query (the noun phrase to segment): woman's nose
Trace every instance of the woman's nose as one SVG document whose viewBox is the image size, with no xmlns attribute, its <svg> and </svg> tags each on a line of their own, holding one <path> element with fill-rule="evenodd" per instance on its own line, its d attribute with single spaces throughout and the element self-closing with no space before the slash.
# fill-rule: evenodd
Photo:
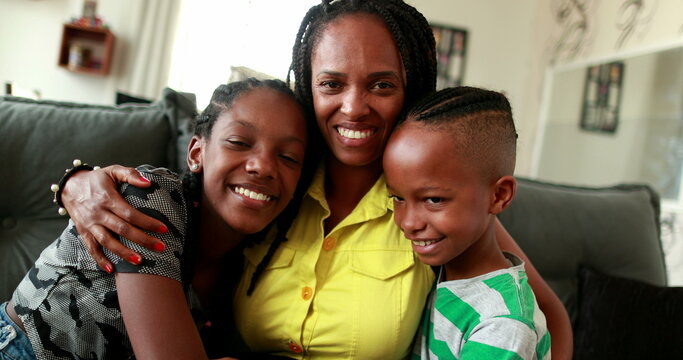
<svg viewBox="0 0 683 360">
<path fill-rule="evenodd" d="M 365 92 L 359 89 L 352 89 L 354 88 L 348 90 L 342 99 L 343 102 L 341 108 L 341 112 L 349 118 L 349 120 L 357 120 L 362 117 L 370 113 L 370 109 Z"/>
</svg>

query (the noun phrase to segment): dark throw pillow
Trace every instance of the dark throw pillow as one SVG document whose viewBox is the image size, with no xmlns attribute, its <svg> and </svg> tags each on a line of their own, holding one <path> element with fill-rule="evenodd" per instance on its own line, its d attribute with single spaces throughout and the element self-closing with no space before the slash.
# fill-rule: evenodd
<svg viewBox="0 0 683 360">
<path fill-rule="evenodd" d="M 574 359 L 671 359 L 683 357 L 683 287 L 661 287 L 629 279 L 611 276 L 583 266 L 579 271 L 579 313 L 574 330 Z"/>
</svg>

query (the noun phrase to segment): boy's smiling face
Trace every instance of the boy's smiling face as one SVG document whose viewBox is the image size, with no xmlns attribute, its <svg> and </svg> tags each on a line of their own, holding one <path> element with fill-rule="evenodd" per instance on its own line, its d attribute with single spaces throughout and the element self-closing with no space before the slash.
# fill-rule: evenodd
<svg viewBox="0 0 683 360">
<path fill-rule="evenodd" d="M 457 144 L 452 132 L 443 128 L 437 129 L 412 121 L 408 121 L 397 128 L 390 139 L 384 154 L 383 163 L 388 189 L 394 200 L 394 216 L 395 222 L 412 242 L 413 249 L 424 263 L 435 266 L 444 264 L 470 250 L 470 246 L 492 229 L 490 225 L 494 218 L 491 214 L 491 205 L 494 200 L 494 184 L 486 184 L 475 164 L 467 160 L 457 148 Z"/>
</svg>

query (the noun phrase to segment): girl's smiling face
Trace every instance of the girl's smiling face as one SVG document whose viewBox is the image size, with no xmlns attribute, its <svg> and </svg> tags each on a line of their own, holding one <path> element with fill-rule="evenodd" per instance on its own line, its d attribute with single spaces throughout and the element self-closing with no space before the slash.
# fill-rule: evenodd
<svg viewBox="0 0 683 360">
<path fill-rule="evenodd" d="M 405 81 L 400 56 L 391 33 L 380 19 L 374 16 L 365 14 L 344 15 L 326 25 L 313 47 L 311 62 L 313 102 L 318 125 L 334 157 L 345 165 L 360 166 L 380 163 L 382 153 L 404 103 L 405 89 Z"/>
<path fill-rule="evenodd" d="M 301 108 L 290 96 L 269 88 L 256 88 L 247 91 L 236 98 L 229 109 L 220 114 L 208 137 L 192 137 L 189 152 L 190 160 L 200 164 L 203 176 L 202 221 L 219 223 L 224 222 L 233 230 L 243 234 L 259 232 L 278 215 L 292 198 L 301 173 L 307 141 L 305 120 Z"/>
</svg>

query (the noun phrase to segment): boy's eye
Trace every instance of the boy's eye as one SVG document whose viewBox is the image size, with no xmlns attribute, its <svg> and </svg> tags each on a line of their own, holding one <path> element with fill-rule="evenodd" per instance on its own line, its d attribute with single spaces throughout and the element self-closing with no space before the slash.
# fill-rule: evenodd
<svg viewBox="0 0 683 360">
<path fill-rule="evenodd" d="M 402 201 L 405 200 L 401 197 L 396 195 L 389 195 L 389 198 L 394 199 L 392 200 L 399 202 L 397 201 Z"/>
<path fill-rule="evenodd" d="M 430 197 L 425 199 L 427 203 L 436 204 L 441 203 L 443 200 L 443 198 L 437 197 Z"/>
</svg>

